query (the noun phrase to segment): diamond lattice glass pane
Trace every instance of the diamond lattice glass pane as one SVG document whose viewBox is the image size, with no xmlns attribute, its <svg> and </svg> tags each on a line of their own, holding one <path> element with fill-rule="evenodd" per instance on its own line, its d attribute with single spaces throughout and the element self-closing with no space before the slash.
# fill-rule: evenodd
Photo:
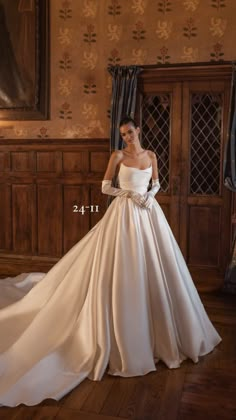
<svg viewBox="0 0 236 420">
<path fill-rule="evenodd" d="M 161 191 L 167 192 L 169 188 L 169 161 L 170 139 L 170 94 L 161 94 L 160 95 L 150 96 L 145 96 L 143 101 L 142 110 L 142 146 L 155 152 L 157 156 L 159 171 L 159 175 L 161 187 Z"/>
<path fill-rule="evenodd" d="M 222 102 L 222 96 L 219 94 L 194 93 L 192 96 L 192 107 L 191 130 L 191 160 L 190 183 L 190 193 L 194 194 L 215 195 L 219 194 L 220 176 L 221 137 Z"/>
</svg>

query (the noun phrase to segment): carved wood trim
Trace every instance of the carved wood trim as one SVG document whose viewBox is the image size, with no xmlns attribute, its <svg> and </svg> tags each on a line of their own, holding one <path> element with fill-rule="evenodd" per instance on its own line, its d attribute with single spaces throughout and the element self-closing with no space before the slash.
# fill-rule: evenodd
<svg viewBox="0 0 236 420">
<path fill-rule="evenodd" d="M 138 80 L 138 88 L 143 90 L 144 84 L 146 88 L 146 85 L 153 84 L 171 82 L 193 81 L 214 80 L 228 80 L 231 78 L 233 65 L 231 63 L 217 64 L 213 64 L 207 63 L 206 66 L 203 62 L 198 64 L 179 65 L 157 66 L 143 66 L 143 72 L 140 73 Z"/>
</svg>

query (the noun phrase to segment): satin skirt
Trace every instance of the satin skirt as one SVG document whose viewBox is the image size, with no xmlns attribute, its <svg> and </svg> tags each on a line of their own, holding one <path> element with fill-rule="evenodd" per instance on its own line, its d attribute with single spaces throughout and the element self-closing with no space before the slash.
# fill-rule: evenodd
<svg viewBox="0 0 236 420">
<path fill-rule="evenodd" d="M 222 340 L 207 316 L 179 248 L 159 204 L 155 201 L 151 210 L 143 209 L 135 205 L 131 199 L 117 197 L 110 206 L 104 216 L 88 234 L 69 251 L 47 274 L 39 273 L 32 273 L 0 281 L 1 293 L 0 304 L 7 307 L 0 310 L 0 405 L 15 406 L 21 403 L 33 406 L 46 398 L 60 399 L 87 377 L 92 380 L 101 380 L 106 370 L 109 374 L 127 377 L 143 375 L 156 370 L 156 364 L 160 359 L 170 368 L 178 368 L 184 359 L 189 358 L 196 363 L 199 357 L 209 353 Z"/>
</svg>

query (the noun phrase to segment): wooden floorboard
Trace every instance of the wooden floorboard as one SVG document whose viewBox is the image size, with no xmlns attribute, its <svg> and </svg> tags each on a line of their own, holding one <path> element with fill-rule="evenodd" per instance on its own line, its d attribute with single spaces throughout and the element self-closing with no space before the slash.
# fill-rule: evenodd
<svg viewBox="0 0 236 420">
<path fill-rule="evenodd" d="M 201 298 L 208 313 L 215 326 L 222 337 L 222 343 L 210 354 L 201 358 L 196 365 L 189 360 L 184 361 L 179 369 L 170 370 L 161 362 L 157 364 L 157 370 L 141 377 L 127 378 L 115 377 L 105 374 L 102 380 L 97 382 L 86 379 L 75 389 L 58 402 L 51 400 L 46 400 L 39 405 L 34 407 L 21 406 L 14 408 L 0 407 L 0 420 L 49 420 L 53 419 L 62 420 L 116 420 L 120 419 L 155 420 L 236 420 L 236 296 L 231 296 L 224 294 L 203 294 Z"/>
</svg>

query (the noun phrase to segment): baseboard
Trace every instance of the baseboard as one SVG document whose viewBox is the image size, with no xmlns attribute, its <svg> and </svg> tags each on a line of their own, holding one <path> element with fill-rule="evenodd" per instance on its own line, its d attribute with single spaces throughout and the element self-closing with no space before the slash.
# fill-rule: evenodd
<svg viewBox="0 0 236 420">
<path fill-rule="evenodd" d="M 16 255 L 0 255 L 0 278 L 8 277 L 17 275 L 24 272 L 48 272 L 53 265 L 55 265 L 59 258 L 40 257 Z"/>
</svg>

